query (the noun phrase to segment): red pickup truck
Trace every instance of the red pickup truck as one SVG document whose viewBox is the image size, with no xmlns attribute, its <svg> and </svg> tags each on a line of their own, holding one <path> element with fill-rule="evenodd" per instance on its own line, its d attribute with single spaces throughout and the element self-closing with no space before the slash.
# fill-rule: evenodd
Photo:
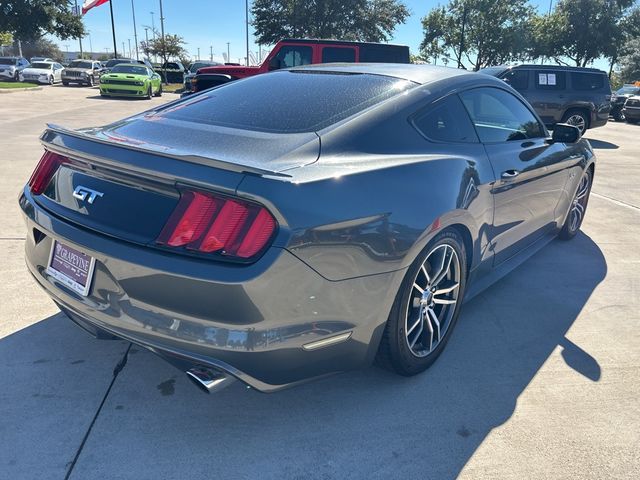
<svg viewBox="0 0 640 480">
<path fill-rule="evenodd" d="M 308 64 L 329 63 L 359 63 L 410 63 L 409 47 L 398 45 L 330 40 L 300 39 L 286 39 L 277 43 L 266 59 L 258 66 L 247 66 L 225 65 L 200 68 L 191 81 L 191 91 L 186 93 L 195 93 L 231 81 L 283 68 L 289 68 Z"/>
</svg>

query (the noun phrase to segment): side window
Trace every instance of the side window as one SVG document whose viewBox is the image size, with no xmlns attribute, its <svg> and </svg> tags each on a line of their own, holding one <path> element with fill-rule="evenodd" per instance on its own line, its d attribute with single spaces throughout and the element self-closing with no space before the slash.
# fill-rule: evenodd
<svg viewBox="0 0 640 480">
<path fill-rule="evenodd" d="M 566 87 L 566 73 L 562 71 L 555 71 L 541 70 L 541 71 L 534 71 L 536 88 L 542 90 L 564 90 Z"/>
<path fill-rule="evenodd" d="M 465 107 L 469 114 L 481 141 L 485 143 L 501 142 L 544 137 L 545 131 L 531 111 L 517 98 L 509 92 L 496 88 L 479 88 L 463 92 L 459 94 Z"/>
<path fill-rule="evenodd" d="M 437 102 L 429 107 L 424 111 L 414 116 L 412 123 L 424 136 L 431 140 L 443 142 L 464 143 L 474 143 L 478 142 L 478 138 L 467 113 L 465 109 L 457 95 L 449 95 L 449 96 Z"/>
<path fill-rule="evenodd" d="M 515 69 L 507 72 L 502 78 L 513 88 L 518 91 L 524 91 L 528 89 L 529 83 L 529 70 L 525 69 Z"/>
<path fill-rule="evenodd" d="M 312 63 L 312 48 L 309 46 L 285 46 L 281 47 L 274 59 L 279 61 L 278 68 L 287 68 L 310 64 Z"/>
<path fill-rule="evenodd" d="M 604 74 L 586 73 L 571 72 L 571 81 L 573 89 L 582 91 L 601 90 L 604 86 Z"/>
<path fill-rule="evenodd" d="M 322 63 L 331 63 L 336 62 L 347 63 L 351 63 L 355 62 L 355 48 L 346 48 L 328 47 L 324 47 L 322 51 Z"/>
</svg>

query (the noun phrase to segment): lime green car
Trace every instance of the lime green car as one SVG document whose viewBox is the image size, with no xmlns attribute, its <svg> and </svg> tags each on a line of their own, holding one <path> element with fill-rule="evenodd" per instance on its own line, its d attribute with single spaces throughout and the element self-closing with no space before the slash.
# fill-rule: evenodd
<svg viewBox="0 0 640 480">
<path fill-rule="evenodd" d="M 162 86 L 161 77 L 146 66 L 139 64 L 118 64 L 112 68 L 110 72 L 103 74 L 100 78 L 100 94 L 103 96 L 115 96 L 140 97 L 149 99 L 153 96 L 161 96 L 162 92 Z"/>
</svg>

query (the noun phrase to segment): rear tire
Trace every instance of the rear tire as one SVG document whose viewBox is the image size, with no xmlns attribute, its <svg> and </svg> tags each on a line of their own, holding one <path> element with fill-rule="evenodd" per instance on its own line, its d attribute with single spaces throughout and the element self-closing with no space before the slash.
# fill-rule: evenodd
<svg viewBox="0 0 640 480">
<path fill-rule="evenodd" d="M 376 358 L 376 363 L 401 375 L 410 376 L 420 373 L 432 365 L 444 349 L 458 318 L 465 289 L 467 269 L 464 243 L 461 237 L 453 230 L 445 230 L 436 236 L 418 256 L 407 272 L 395 299 Z"/>
<path fill-rule="evenodd" d="M 586 111 L 579 109 L 569 109 L 562 118 L 561 123 L 566 123 L 578 127 L 582 135 L 586 132 L 589 127 L 589 116 Z"/>
<path fill-rule="evenodd" d="M 591 189 L 593 178 L 592 170 L 588 169 L 583 174 L 580 181 L 572 202 L 564 224 L 559 234 L 560 240 L 570 240 L 575 237 L 580 228 L 585 216 Z"/>
</svg>

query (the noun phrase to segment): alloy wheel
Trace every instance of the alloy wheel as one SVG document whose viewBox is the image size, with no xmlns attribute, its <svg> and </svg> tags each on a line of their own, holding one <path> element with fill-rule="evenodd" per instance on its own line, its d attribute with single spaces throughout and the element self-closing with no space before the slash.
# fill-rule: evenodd
<svg viewBox="0 0 640 480">
<path fill-rule="evenodd" d="M 577 127 L 580 131 L 582 133 L 584 133 L 586 126 L 586 121 L 584 117 L 582 115 L 578 114 L 574 114 L 569 117 L 566 121 L 567 124 Z"/>
<path fill-rule="evenodd" d="M 450 325 L 458 302 L 461 277 L 461 268 L 460 261 L 456 252 L 450 244 L 441 244 L 434 248 L 427 256 L 417 273 L 411 288 L 411 292 L 405 316 L 405 339 L 412 354 L 418 357 L 425 357 L 434 351 L 445 337 Z"/>
<path fill-rule="evenodd" d="M 586 208 L 590 186 L 590 175 L 586 172 L 581 179 L 575 196 L 572 203 L 569 220 L 569 228 L 571 232 L 577 231 L 582 222 Z"/>
</svg>

